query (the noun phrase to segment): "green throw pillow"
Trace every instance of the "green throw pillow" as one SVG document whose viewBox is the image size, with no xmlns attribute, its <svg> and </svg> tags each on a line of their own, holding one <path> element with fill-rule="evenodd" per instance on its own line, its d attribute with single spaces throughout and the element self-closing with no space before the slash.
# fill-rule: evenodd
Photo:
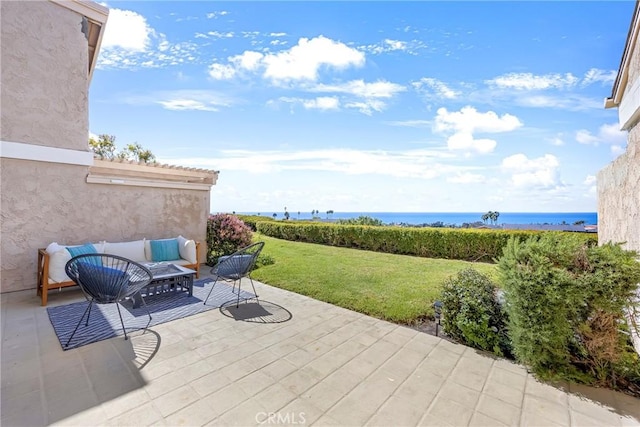
<svg viewBox="0 0 640 427">
<path fill-rule="evenodd" d="M 152 262 L 171 261 L 180 259 L 179 248 L 177 239 L 165 239 L 161 240 L 151 240 L 150 242 L 152 257 Z"/>
</svg>

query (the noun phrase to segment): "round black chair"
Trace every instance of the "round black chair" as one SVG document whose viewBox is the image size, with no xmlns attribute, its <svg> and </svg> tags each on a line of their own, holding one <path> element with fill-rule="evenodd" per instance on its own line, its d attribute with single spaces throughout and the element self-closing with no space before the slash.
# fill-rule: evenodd
<svg viewBox="0 0 640 427">
<path fill-rule="evenodd" d="M 124 334 L 125 340 L 128 339 L 120 309 L 120 302 L 138 293 L 151 282 L 153 276 L 150 270 L 142 265 L 126 258 L 116 255 L 95 253 L 78 255 L 69 260 L 65 266 L 66 273 L 82 290 L 89 304 L 65 346 L 68 346 L 86 315 L 86 326 L 88 326 L 92 307 L 94 303 L 99 304 L 115 304 L 117 308 Z M 144 299 L 140 296 L 149 316 L 148 328 L 152 318 Z"/>
</svg>

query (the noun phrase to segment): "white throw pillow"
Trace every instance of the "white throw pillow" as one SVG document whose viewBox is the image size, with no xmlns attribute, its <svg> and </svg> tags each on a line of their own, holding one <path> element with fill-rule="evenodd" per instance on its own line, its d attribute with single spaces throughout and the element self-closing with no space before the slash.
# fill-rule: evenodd
<svg viewBox="0 0 640 427">
<path fill-rule="evenodd" d="M 114 243 L 109 242 L 105 242 L 104 247 L 104 253 L 116 255 L 123 257 L 136 262 L 147 262 L 145 255 L 145 239 L 135 241 Z"/>
<path fill-rule="evenodd" d="M 68 250 L 65 248 L 70 247 L 83 246 L 81 245 L 71 245 L 67 246 L 52 242 L 46 249 L 46 251 L 49 255 L 49 281 L 57 283 L 71 281 L 71 279 L 66 275 L 65 268 L 66 264 L 72 257 Z M 98 252 L 101 253 L 104 251 L 104 242 L 92 243 Z"/>
<path fill-rule="evenodd" d="M 198 262 L 197 257 L 196 249 L 196 245 L 194 240 L 189 240 L 180 235 L 177 238 L 179 251 L 181 258 L 182 258 L 188 261 L 192 264 L 196 264 Z"/>
</svg>

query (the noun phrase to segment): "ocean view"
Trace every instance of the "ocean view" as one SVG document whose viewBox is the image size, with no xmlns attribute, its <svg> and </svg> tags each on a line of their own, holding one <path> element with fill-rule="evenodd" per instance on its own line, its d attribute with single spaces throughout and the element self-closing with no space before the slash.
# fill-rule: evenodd
<svg viewBox="0 0 640 427">
<path fill-rule="evenodd" d="M 402 223 L 415 225 L 428 224 L 440 221 L 447 225 L 459 225 L 481 221 L 482 215 L 486 212 L 335 212 L 329 215 L 324 211 L 317 215 L 322 219 L 345 219 L 356 218 L 360 216 L 367 216 L 381 220 L 384 224 L 398 224 Z M 585 221 L 585 225 L 597 225 L 597 212 L 591 212 L 529 213 L 525 212 L 501 212 L 497 224 L 563 224 L 561 223 L 572 224 L 578 221 Z M 289 211 L 290 219 L 312 219 L 311 212 L 303 212 Z M 272 217 L 274 212 L 241 212 L 247 215 L 259 215 Z M 284 211 L 276 212 L 278 219 L 284 219 Z"/>
</svg>

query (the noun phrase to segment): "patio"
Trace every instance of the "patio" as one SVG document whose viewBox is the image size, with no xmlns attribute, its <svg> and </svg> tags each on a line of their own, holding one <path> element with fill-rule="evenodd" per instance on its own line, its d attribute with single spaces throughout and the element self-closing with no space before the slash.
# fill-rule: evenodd
<svg viewBox="0 0 640 427">
<path fill-rule="evenodd" d="M 2 351 L 1 424 L 6 426 L 75 425 L 375 425 L 389 426 L 420 425 L 574 425 L 623 426 L 640 425 L 640 401 L 621 393 L 581 386 L 552 386 L 540 383 L 521 366 L 478 353 L 471 348 L 256 282 L 260 298 L 291 311 L 292 319 L 281 323 L 258 323 L 233 319 L 217 309 L 153 327 L 143 335 L 137 332 L 129 342 L 120 337 L 63 352 L 49 320 L 33 289 L 1 295 Z M 49 305 L 65 304 L 83 299 L 78 289 L 53 294 Z"/>
</svg>

